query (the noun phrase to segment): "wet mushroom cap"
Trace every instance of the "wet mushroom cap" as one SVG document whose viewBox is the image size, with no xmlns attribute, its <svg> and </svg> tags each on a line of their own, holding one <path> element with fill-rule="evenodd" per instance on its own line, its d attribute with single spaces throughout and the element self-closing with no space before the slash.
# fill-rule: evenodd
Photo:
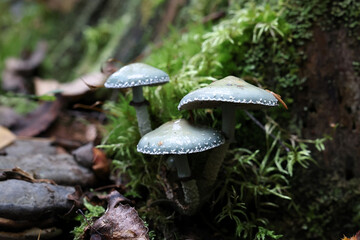
<svg viewBox="0 0 360 240">
<path fill-rule="evenodd" d="M 163 84 L 169 82 L 169 78 L 168 74 L 161 70 L 146 64 L 142 63 L 134 63 L 125 66 L 121 68 L 110 76 L 104 84 L 106 88 L 127 88 L 139 86 L 156 85 Z"/>
<path fill-rule="evenodd" d="M 218 80 L 203 88 L 198 89 L 190 93 L 183 97 L 178 106 L 178 110 L 185 110 L 201 108 L 215 108 L 220 106 L 225 103 L 233 105 L 240 108 L 251 109 L 258 109 L 270 107 L 278 105 L 278 100 L 269 92 L 265 90 L 248 83 L 241 79 L 233 76 L 228 76 L 228 77 Z"/>
<path fill-rule="evenodd" d="M 219 146 L 226 141 L 220 131 L 205 127 L 193 125 L 186 120 L 182 119 L 178 119 L 165 123 L 158 128 L 148 133 L 141 138 L 137 146 L 137 151 L 146 154 L 156 155 L 171 154 L 186 154 L 200 152 Z"/>
</svg>

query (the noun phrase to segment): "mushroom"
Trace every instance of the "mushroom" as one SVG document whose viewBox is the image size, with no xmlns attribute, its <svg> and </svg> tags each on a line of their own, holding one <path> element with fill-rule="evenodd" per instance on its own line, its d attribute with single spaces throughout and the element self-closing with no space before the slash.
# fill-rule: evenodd
<svg viewBox="0 0 360 240">
<path fill-rule="evenodd" d="M 149 118 L 149 114 L 147 108 L 148 103 L 143 96 L 142 86 L 158 85 L 163 84 L 169 82 L 169 76 L 164 71 L 143 63 L 134 63 L 125 66 L 121 68 L 117 71 L 110 75 L 104 84 L 106 88 L 132 88 L 133 95 L 133 99 L 132 104 L 135 108 L 137 117 L 140 134 L 142 136 L 151 131 L 151 123 Z"/>
<path fill-rule="evenodd" d="M 141 138 L 137 146 L 137 151 L 145 154 L 158 155 L 169 155 L 172 161 L 174 161 L 178 176 L 180 178 L 184 195 L 184 201 L 188 206 L 183 214 L 191 215 L 196 211 L 199 204 L 199 196 L 196 181 L 193 179 L 188 180 L 191 176 L 191 171 L 188 163 L 187 154 L 202 152 L 216 147 L 226 142 L 220 131 L 205 127 L 192 125 L 187 120 L 181 119 L 169 121 L 153 131 L 148 133 Z"/>
<path fill-rule="evenodd" d="M 225 144 L 215 150 L 210 156 L 206 164 L 203 175 L 204 179 L 206 179 L 204 185 L 205 192 L 213 185 L 215 181 L 229 145 L 234 139 L 235 126 L 236 122 L 235 115 L 237 108 L 250 109 L 262 109 L 272 107 L 278 105 L 278 101 L 272 93 L 250 84 L 239 78 L 233 76 L 229 76 L 212 83 L 206 87 L 198 89 L 192 92 L 183 97 L 178 106 L 178 110 L 186 110 L 202 108 L 213 108 L 220 107 L 222 110 L 222 130 L 224 133 L 227 140 Z"/>
</svg>

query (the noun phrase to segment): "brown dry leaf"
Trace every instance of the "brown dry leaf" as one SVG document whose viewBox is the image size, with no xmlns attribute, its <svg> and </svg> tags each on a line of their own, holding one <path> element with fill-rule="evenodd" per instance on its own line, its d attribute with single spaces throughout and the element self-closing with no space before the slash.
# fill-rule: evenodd
<svg viewBox="0 0 360 240">
<path fill-rule="evenodd" d="M 55 185 L 56 184 L 53 180 L 49 179 L 35 179 L 33 175 L 21 169 L 22 168 L 15 167 L 14 169 L 8 170 L 0 171 L 2 176 L 4 176 L 4 179 L 16 179 L 26 181 L 33 183 L 46 183 Z"/>
<path fill-rule="evenodd" d="M 273 95 L 284 107 L 287 111 L 288 109 L 288 108 L 286 104 L 282 99 L 280 95 L 273 92 L 269 90 L 265 90 L 267 91 Z"/>
<path fill-rule="evenodd" d="M 0 149 L 1 149 L 9 145 L 15 141 L 16 139 L 16 135 L 14 135 L 11 131 L 4 127 L 0 125 Z"/>
<path fill-rule="evenodd" d="M 40 96 L 55 91 L 61 91 L 62 95 L 68 97 L 72 97 L 81 95 L 86 93 L 92 90 L 92 89 L 102 87 L 106 79 L 103 73 L 98 72 L 94 72 L 96 73 L 91 73 L 80 77 L 80 78 L 76 79 L 71 82 L 62 84 L 55 80 L 45 80 L 37 77 L 34 81 L 36 95 Z"/>
<path fill-rule="evenodd" d="M 100 124 L 90 117 L 79 116 L 75 115 L 71 116 L 66 112 L 62 112 L 50 129 L 46 132 L 47 136 L 50 136 L 56 139 L 55 142 L 56 144 L 65 148 L 73 150 L 81 146 L 90 142 L 93 142 L 99 137 L 98 126 Z"/>
<path fill-rule="evenodd" d="M 28 115 L 14 127 L 15 129 L 14 131 L 16 135 L 21 136 L 28 137 L 32 137 L 38 135 L 49 127 L 51 123 L 55 121 L 61 109 L 62 105 L 62 100 L 59 96 L 56 101 L 52 102 L 45 102 L 40 105 L 36 110 Z"/>
<path fill-rule="evenodd" d="M 98 177 L 105 178 L 107 178 L 109 174 L 110 170 L 110 162 L 107 158 L 105 153 L 101 150 L 97 148 L 92 148 L 93 156 L 93 164 L 92 168 L 95 173 Z"/>
<path fill-rule="evenodd" d="M 107 210 L 103 216 L 96 220 L 90 228 L 90 235 L 98 236 L 101 235 L 101 239 L 118 240 L 149 240 L 148 233 L 147 235 L 148 230 L 145 226 L 144 223 L 138 215 L 137 211 L 132 207 L 128 205 L 122 205 L 121 202 L 125 199 L 118 191 L 114 191 L 109 194 L 108 201 L 108 206 Z"/>
</svg>

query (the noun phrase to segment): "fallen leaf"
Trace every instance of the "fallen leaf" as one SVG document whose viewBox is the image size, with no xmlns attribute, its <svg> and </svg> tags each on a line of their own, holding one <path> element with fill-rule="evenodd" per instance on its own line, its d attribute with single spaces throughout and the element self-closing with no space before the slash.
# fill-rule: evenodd
<svg viewBox="0 0 360 240">
<path fill-rule="evenodd" d="M 75 111 L 71 113 L 63 110 L 57 118 L 57 120 L 45 134 L 50 137 L 55 138 L 55 144 L 63 147 L 68 150 L 73 150 L 86 144 L 90 142 L 94 142 L 99 136 L 98 128 L 100 124 L 97 119 L 95 119 L 89 114 L 79 112 Z"/>
<path fill-rule="evenodd" d="M 21 168 L 16 167 L 10 170 L 9 171 L 5 170 L 1 172 L 1 176 L 2 176 L 1 180 L 6 179 L 15 179 L 22 180 L 34 183 L 47 183 L 55 185 L 56 184 L 53 180 L 47 179 L 35 179 L 33 175 L 21 169 Z"/>
<path fill-rule="evenodd" d="M 286 104 L 282 99 L 280 95 L 273 92 L 269 90 L 265 90 L 267 91 L 273 95 L 284 107 L 287 111 L 288 109 L 288 108 Z"/>
<path fill-rule="evenodd" d="M 110 171 L 110 162 L 108 158 L 107 160 L 106 154 L 100 149 L 96 148 L 92 148 L 93 156 L 93 164 L 92 168 L 96 175 L 101 178 L 108 178 Z"/>
<path fill-rule="evenodd" d="M 27 115 L 24 119 L 14 126 L 14 130 L 15 134 L 19 136 L 30 137 L 36 136 L 47 129 L 50 125 L 50 124 L 54 122 L 59 114 L 62 106 L 62 98 L 59 96 L 56 101 L 52 102 L 45 102 L 40 105 L 35 111 Z"/>
<path fill-rule="evenodd" d="M 124 201 L 124 197 L 117 191 L 114 191 L 109 194 L 108 199 L 108 206 L 106 211 L 104 215 L 95 221 L 93 225 L 89 227 L 85 230 L 85 234 L 92 236 L 101 236 L 101 239 L 118 240 L 148 240 L 148 230 L 141 218 L 139 217 L 137 211 L 128 204 L 124 205 L 120 202 Z"/>
<path fill-rule="evenodd" d="M 35 90 L 36 95 L 39 96 L 47 94 L 51 94 L 53 92 L 61 92 L 62 96 L 69 97 L 79 96 L 84 94 L 94 89 L 102 87 L 106 79 L 104 74 L 99 72 L 95 72 L 80 77 L 68 83 L 60 83 L 55 80 L 46 80 L 39 78 L 35 78 L 34 82 Z"/>
<path fill-rule="evenodd" d="M 9 145 L 15 141 L 16 139 L 16 135 L 11 132 L 11 131 L 6 128 L 2 126 L 0 126 L 0 149 L 1 149 Z"/>
</svg>

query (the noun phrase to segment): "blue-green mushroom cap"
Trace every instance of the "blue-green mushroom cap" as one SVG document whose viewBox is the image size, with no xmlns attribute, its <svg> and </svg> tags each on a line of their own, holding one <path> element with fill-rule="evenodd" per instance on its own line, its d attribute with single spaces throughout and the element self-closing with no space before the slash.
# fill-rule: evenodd
<svg viewBox="0 0 360 240">
<path fill-rule="evenodd" d="M 205 151 L 209 149 L 214 148 L 224 143 L 225 139 L 220 131 L 206 127 L 194 125 L 190 124 L 187 120 L 182 119 L 178 119 L 166 123 L 151 132 L 148 133 L 141 138 L 137 146 L 137 151 L 146 154 L 156 155 L 175 154 L 187 154 Z"/>
<path fill-rule="evenodd" d="M 169 78 L 168 74 L 161 70 L 146 64 L 142 63 L 135 63 L 124 66 L 115 72 L 108 78 L 104 84 L 106 88 L 129 88 L 139 86 L 157 85 L 162 84 L 169 82 Z"/>
<path fill-rule="evenodd" d="M 258 109 L 270 107 L 278 105 L 278 100 L 274 97 L 272 93 L 248 83 L 241 79 L 233 76 L 229 76 L 216 81 L 206 87 L 198 89 L 190 93 L 183 97 L 178 106 L 178 110 L 185 110 L 201 108 L 214 108 L 219 107 L 224 104 L 230 104 L 235 106 L 235 107 L 247 109 Z"/>
</svg>

